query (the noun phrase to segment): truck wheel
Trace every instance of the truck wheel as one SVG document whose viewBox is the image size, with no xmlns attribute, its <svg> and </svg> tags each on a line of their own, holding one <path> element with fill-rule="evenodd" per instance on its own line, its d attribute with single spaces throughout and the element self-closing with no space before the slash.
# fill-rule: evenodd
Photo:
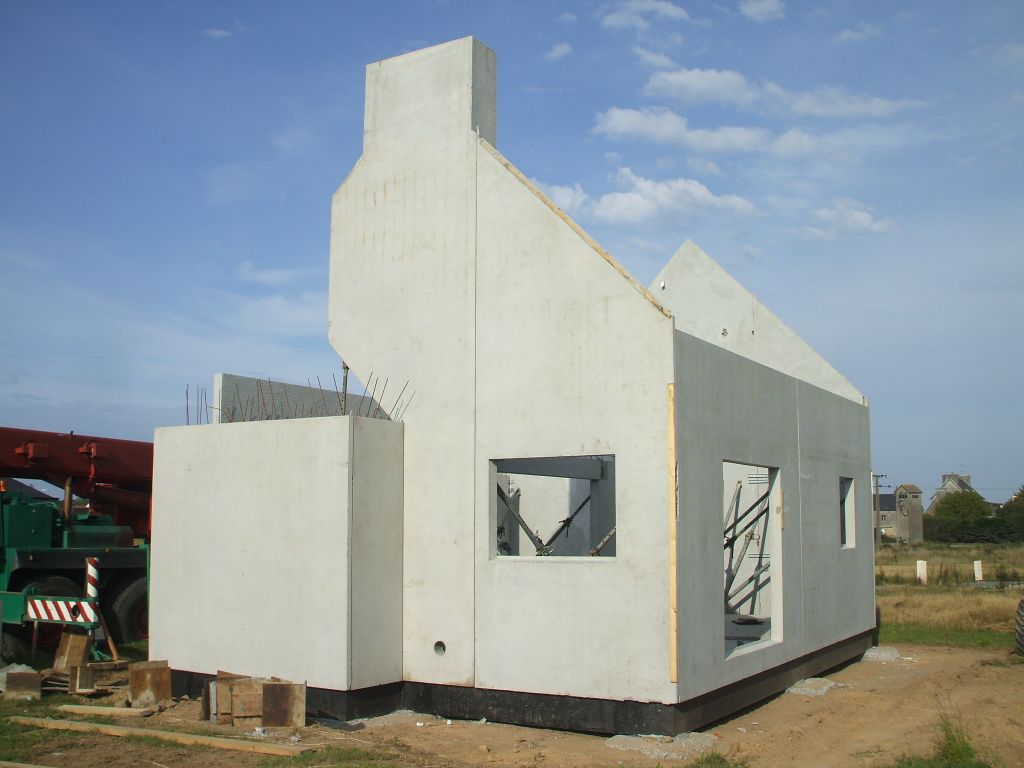
<svg viewBox="0 0 1024 768">
<path fill-rule="evenodd" d="M 72 580 L 62 576 L 51 575 L 34 580 L 29 583 L 37 586 L 39 595 L 58 597 L 82 597 L 82 588 Z M 56 650 L 66 625 L 40 623 L 38 634 L 38 647 L 45 650 Z M 28 636 L 31 639 L 31 624 L 27 624 Z"/>
<path fill-rule="evenodd" d="M 4 631 L 0 640 L 0 655 L 5 663 L 9 664 L 16 663 L 24 663 L 28 661 L 29 653 L 29 648 L 21 637 L 10 632 Z"/>
<path fill-rule="evenodd" d="M 131 582 L 119 592 L 110 605 L 107 615 L 110 630 L 117 643 L 128 643 L 148 639 L 148 598 L 146 577 L 142 576 Z"/>
</svg>

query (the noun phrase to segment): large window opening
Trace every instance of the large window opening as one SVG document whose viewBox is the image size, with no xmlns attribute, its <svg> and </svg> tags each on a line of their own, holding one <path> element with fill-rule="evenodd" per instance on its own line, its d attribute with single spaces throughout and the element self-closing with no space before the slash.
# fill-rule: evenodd
<svg viewBox="0 0 1024 768">
<path fill-rule="evenodd" d="M 781 532 L 779 528 L 779 513 L 781 509 L 781 488 L 778 468 L 725 461 L 723 465 L 723 529 L 725 650 L 726 656 L 741 646 L 773 638 L 772 618 L 781 605 L 781 592 L 773 577 L 778 571 L 778 555 Z"/>
<path fill-rule="evenodd" d="M 497 480 L 494 491 L 497 511 L 495 533 L 498 556 L 543 556 L 614 557 L 616 552 L 616 520 L 614 455 L 589 455 L 552 457 L 493 459 Z"/>
</svg>

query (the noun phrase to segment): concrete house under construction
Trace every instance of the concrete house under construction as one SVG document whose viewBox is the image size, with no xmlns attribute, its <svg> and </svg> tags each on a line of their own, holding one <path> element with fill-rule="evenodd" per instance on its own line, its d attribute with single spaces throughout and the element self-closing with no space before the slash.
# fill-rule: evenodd
<svg viewBox="0 0 1024 768">
<path fill-rule="evenodd" d="M 169 660 L 183 686 L 221 669 L 308 681 L 310 711 L 346 718 L 404 707 L 440 714 L 602 732 L 674 733 L 700 726 L 864 652 L 874 624 L 868 406 L 855 388 L 693 243 L 684 244 L 648 288 L 641 285 L 496 150 L 495 53 L 470 37 L 368 66 L 363 154 L 333 197 L 328 337 L 364 382 L 371 373 L 410 383 L 417 397 L 400 423 L 351 415 L 160 429 L 156 433 L 153 521 L 151 655 Z M 197 602 L 212 582 L 220 586 L 224 600 Z"/>
</svg>

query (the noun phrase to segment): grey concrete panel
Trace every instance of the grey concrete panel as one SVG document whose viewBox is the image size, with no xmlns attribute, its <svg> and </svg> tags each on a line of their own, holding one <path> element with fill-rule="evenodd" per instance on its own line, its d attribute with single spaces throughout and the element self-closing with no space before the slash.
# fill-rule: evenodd
<svg viewBox="0 0 1024 768">
<path fill-rule="evenodd" d="M 402 679 L 398 640 L 401 630 L 401 598 L 396 584 L 401 572 L 401 425 L 353 416 L 162 428 L 155 435 L 150 607 L 150 653 L 175 668 L 210 674 L 222 669 L 248 675 L 275 676 L 343 691 L 365 681 L 390 682 Z M 387 638 L 368 637 L 365 628 L 354 629 L 353 618 L 363 621 L 368 603 L 373 602 L 373 623 L 387 631 Z"/>
<path fill-rule="evenodd" d="M 217 373 L 214 378 L 213 403 L 211 423 L 223 423 L 346 415 L 369 416 L 388 419 L 387 408 L 368 396 L 363 396 L 364 387 L 360 387 L 358 392 L 346 391 L 340 381 L 336 390 L 334 380 L 323 386 L 292 384 L 283 382 L 225 373 Z M 395 403 L 390 398 L 387 402 L 393 412 Z"/>
</svg>

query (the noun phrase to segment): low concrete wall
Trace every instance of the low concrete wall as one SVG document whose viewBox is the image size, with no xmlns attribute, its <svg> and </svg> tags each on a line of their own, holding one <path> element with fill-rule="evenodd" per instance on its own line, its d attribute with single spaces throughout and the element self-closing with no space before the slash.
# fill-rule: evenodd
<svg viewBox="0 0 1024 768">
<path fill-rule="evenodd" d="M 153 546 L 151 560 L 151 657 L 167 659 L 173 668 L 205 673 L 220 670 L 306 681 L 309 685 L 342 690 L 400 680 L 402 676 L 402 425 L 383 421 L 350 417 L 322 418 L 165 428 L 156 430 L 153 497 Z"/>
</svg>

